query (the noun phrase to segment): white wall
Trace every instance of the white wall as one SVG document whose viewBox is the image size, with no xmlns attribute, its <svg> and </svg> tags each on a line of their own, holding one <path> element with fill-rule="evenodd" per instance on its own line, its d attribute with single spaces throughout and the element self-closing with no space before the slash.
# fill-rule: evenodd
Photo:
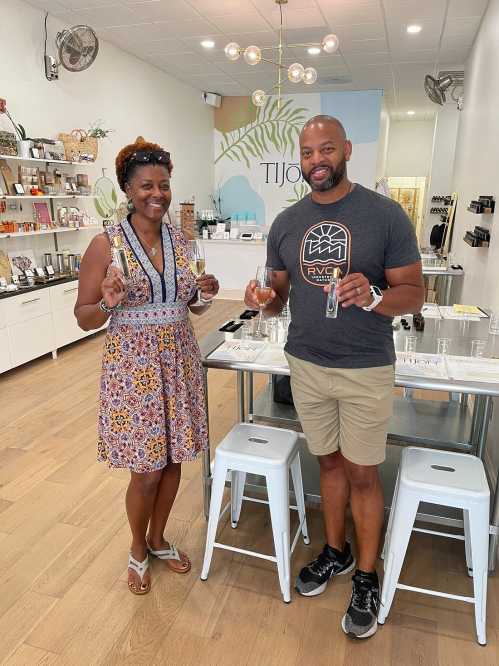
<svg viewBox="0 0 499 666">
<path fill-rule="evenodd" d="M 457 136 L 460 112 L 456 109 L 456 104 L 452 102 L 441 108 L 438 112 L 435 123 L 430 179 L 428 187 L 428 202 L 425 217 L 425 226 L 421 240 L 423 245 L 429 245 L 429 238 L 433 225 L 440 222 L 440 217 L 436 215 L 430 215 L 429 211 L 432 206 L 440 207 L 440 203 L 431 204 L 431 197 L 435 195 L 442 195 L 453 194 L 453 176 Z"/>
<path fill-rule="evenodd" d="M 464 109 L 460 114 L 453 185 L 460 196 L 453 238 L 452 250 L 465 269 L 462 302 L 488 306 L 499 311 L 499 235 L 496 228 L 499 211 L 487 222 L 485 217 L 466 212 L 467 203 L 481 194 L 494 194 L 499 200 L 499 128 L 496 111 L 499 107 L 499 39 L 499 0 L 490 1 L 465 69 L 465 96 Z M 499 460 L 499 400 L 494 399 L 494 412 L 488 435 L 487 454 L 491 476 L 495 478 Z M 466 230 L 478 225 L 492 228 L 490 248 L 470 248 L 462 239 Z"/>
<path fill-rule="evenodd" d="M 378 158 L 376 168 L 376 182 L 382 177 L 386 175 L 388 151 L 390 131 L 390 122 L 391 124 L 390 116 L 383 101 L 380 118 L 379 136 L 378 143 Z"/>
<path fill-rule="evenodd" d="M 463 289 L 463 302 L 471 302 L 499 310 L 499 235 L 495 226 L 499 212 L 490 217 L 472 214 L 466 211 L 468 203 L 482 194 L 494 194 L 499 200 L 499 130 L 497 110 L 499 106 L 499 42 L 497 38 L 499 31 L 499 0 L 491 0 L 465 70 L 465 94 L 464 109 L 461 113 L 457 145 L 454 178 L 454 189 L 460 194 L 452 245 L 452 251 L 456 253 L 466 272 Z M 492 228 L 490 248 L 470 248 L 462 239 L 467 229 L 472 230 L 476 224 Z"/>
<path fill-rule="evenodd" d="M 102 119 L 105 126 L 115 129 L 110 138 L 100 142 L 98 164 L 87 170 L 93 179 L 101 174 L 101 167 L 107 168 L 106 175 L 114 179 L 114 159 L 120 148 L 140 135 L 162 145 L 171 152 L 174 165 L 172 184 L 174 202 L 195 195 L 200 208 L 209 208 L 209 196 L 213 190 L 213 109 L 202 102 L 200 93 L 148 64 L 102 40 L 96 61 L 87 71 L 72 74 L 61 68 L 59 82 L 47 82 L 43 69 L 43 13 L 20 0 L 0 0 L 0 39 L 2 55 L 0 59 L 0 97 L 6 98 L 11 115 L 27 128 L 28 135 L 54 137 L 60 132 L 67 132 L 75 128 L 87 128 L 92 121 Z M 48 48 L 53 55 L 55 33 L 66 26 L 49 15 L 48 24 L 49 31 Z M 19 248 L 32 247 L 40 254 L 49 237 L 43 236 L 20 241 Z M 64 242 L 87 244 L 83 234 L 64 234 Z M 16 249 L 5 239 L 0 241 L 0 249 Z M 1 118 L 2 129 L 7 129 L 6 118 Z"/>
<path fill-rule="evenodd" d="M 430 176 L 434 127 L 434 121 L 415 121 L 411 120 L 397 121 L 392 120 L 390 124 L 386 176 Z"/>
</svg>

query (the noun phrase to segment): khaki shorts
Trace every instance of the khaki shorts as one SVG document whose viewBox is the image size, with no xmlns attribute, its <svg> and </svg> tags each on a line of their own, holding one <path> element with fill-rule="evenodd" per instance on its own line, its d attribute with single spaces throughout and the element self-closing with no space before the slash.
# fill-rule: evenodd
<svg viewBox="0 0 499 666">
<path fill-rule="evenodd" d="M 355 464 L 368 466 L 379 464 L 385 460 L 387 430 L 392 411 L 393 400 L 394 370 L 392 365 L 359 369 L 323 367 L 286 354 L 291 373 L 291 387 L 295 406 L 311 453 L 317 456 L 326 455 L 340 450 L 344 457 Z"/>
</svg>

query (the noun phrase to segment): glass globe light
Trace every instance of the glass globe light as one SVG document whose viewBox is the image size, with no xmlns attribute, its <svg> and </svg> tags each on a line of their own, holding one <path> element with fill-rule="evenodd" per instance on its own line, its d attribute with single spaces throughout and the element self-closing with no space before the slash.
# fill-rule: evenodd
<svg viewBox="0 0 499 666">
<path fill-rule="evenodd" d="M 233 42 L 226 44 L 224 51 L 226 56 L 229 60 L 234 61 L 238 59 L 240 55 L 240 47 L 237 43 Z"/>
<path fill-rule="evenodd" d="M 288 79 L 294 83 L 298 83 L 303 80 L 304 72 L 305 71 L 303 67 L 300 63 L 293 63 L 288 69 Z"/>
<path fill-rule="evenodd" d="M 310 85 L 315 83 L 317 79 L 317 72 L 315 68 L 311 67 L 308 67 L 304 69 L 303 82 Z"/>
<path fill-rule="evenodd" d="M 259 90 L 255 90 L 252 94 L 252 101 L 255 106 L 260 107 L 264 106 L 266 102 L 267 98 L 267 94 L 262 90 L 258 89 Z"/>
<path fill-rule="evenodd" d="M 321 43 L 323 49 L 326 53 L 331 54 L 337 50 L 339 46 L 339 41 L 338 37 L 334 34 L 327 34 L 323 39 Z"/>
<path fill-rule="evenodd" d="M 244 59 L 248 65 L 254 65 L 258 64 L 261 60 L 261 51 L 259 47 L 252 45 L 253 46 L 248 46 L 245 50 L 243 55 Z"/>
</svg>

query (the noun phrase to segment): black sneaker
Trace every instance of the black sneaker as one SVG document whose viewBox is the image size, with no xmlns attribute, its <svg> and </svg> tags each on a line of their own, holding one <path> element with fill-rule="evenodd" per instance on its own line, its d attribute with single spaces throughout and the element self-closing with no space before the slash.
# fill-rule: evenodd
<svg viewBox="0 0 499 666">
<path fill-rule="evenodd" d="M 355 561 L 351 552 L 350 545 L 346 542 L 343 552 L 335 549 L 326 544 L 317 558 L 302 569 L 296 580 L 295 588 L 301 595 L 308 596 L 315 596 L 321 594 L 326 588 L 329 581 L 333 576 L 345 574 L 351 571 L 355 566 Z"/>
<path fill-rule="evenodd" d="M 379 580 L 376 572 L 372 573 L 367 573 L 357 569 L 352 579 L 353 583 L 353 589 L 350 604 L 345 615 L 342 617 L 342 628 L 345 633 L 353 638 L 367 638 L 375 634 L 377 630 L 377 618 L 379 607 Z"/>
</svg>

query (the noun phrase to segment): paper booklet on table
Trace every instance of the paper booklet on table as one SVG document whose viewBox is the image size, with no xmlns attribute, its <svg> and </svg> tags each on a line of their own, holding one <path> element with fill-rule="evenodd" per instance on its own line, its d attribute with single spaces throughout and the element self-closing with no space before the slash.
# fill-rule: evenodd
<svg viewBox="0 0 499 666">
<path fill-rule="evenodd" d="M 426 318 L 430 319 L 434 318 L 435 319 L 441 319 L 441 315 L 440 310 L 438 305 L 434 303 L 424 303 L 424 304 L 421 310 L 422 315 Z"/>
<path fill-rule="evenodd" d="M 467 314 L 461 313 L 456 311 L 453 306 L 439 306 L 440 313 L 444 319 L 454 320 L 475 321 L 479 321 L 483 317 L 487 317 L 487 315 L 480 311 L 481 314 Z"/>
<path fill-rule="evenodd" d="M 449 377 L 445 362 L 442 356 L 435 354 L 396 352 L 396 373 L 400 375 L 405 375 L 420 376 L 432 378 L 448 379 Z"/>
<path fill-rule="evenodd" d="M 225 341 L 215 350 L 210 354 L 208 358 L 215 360 L 236 361 L 251 362 L 255 361 L 267 344 L 265 341 L 243 340 L 234 339 Z"/>
<path fill-rule="evenodd" d="M 499 359 L 494 359 L 482 357 L 447 356 L 447 366 L 449 375 L 452 379 L 464 381 L 485 382 L 499 383 Z"/>
</svg>

